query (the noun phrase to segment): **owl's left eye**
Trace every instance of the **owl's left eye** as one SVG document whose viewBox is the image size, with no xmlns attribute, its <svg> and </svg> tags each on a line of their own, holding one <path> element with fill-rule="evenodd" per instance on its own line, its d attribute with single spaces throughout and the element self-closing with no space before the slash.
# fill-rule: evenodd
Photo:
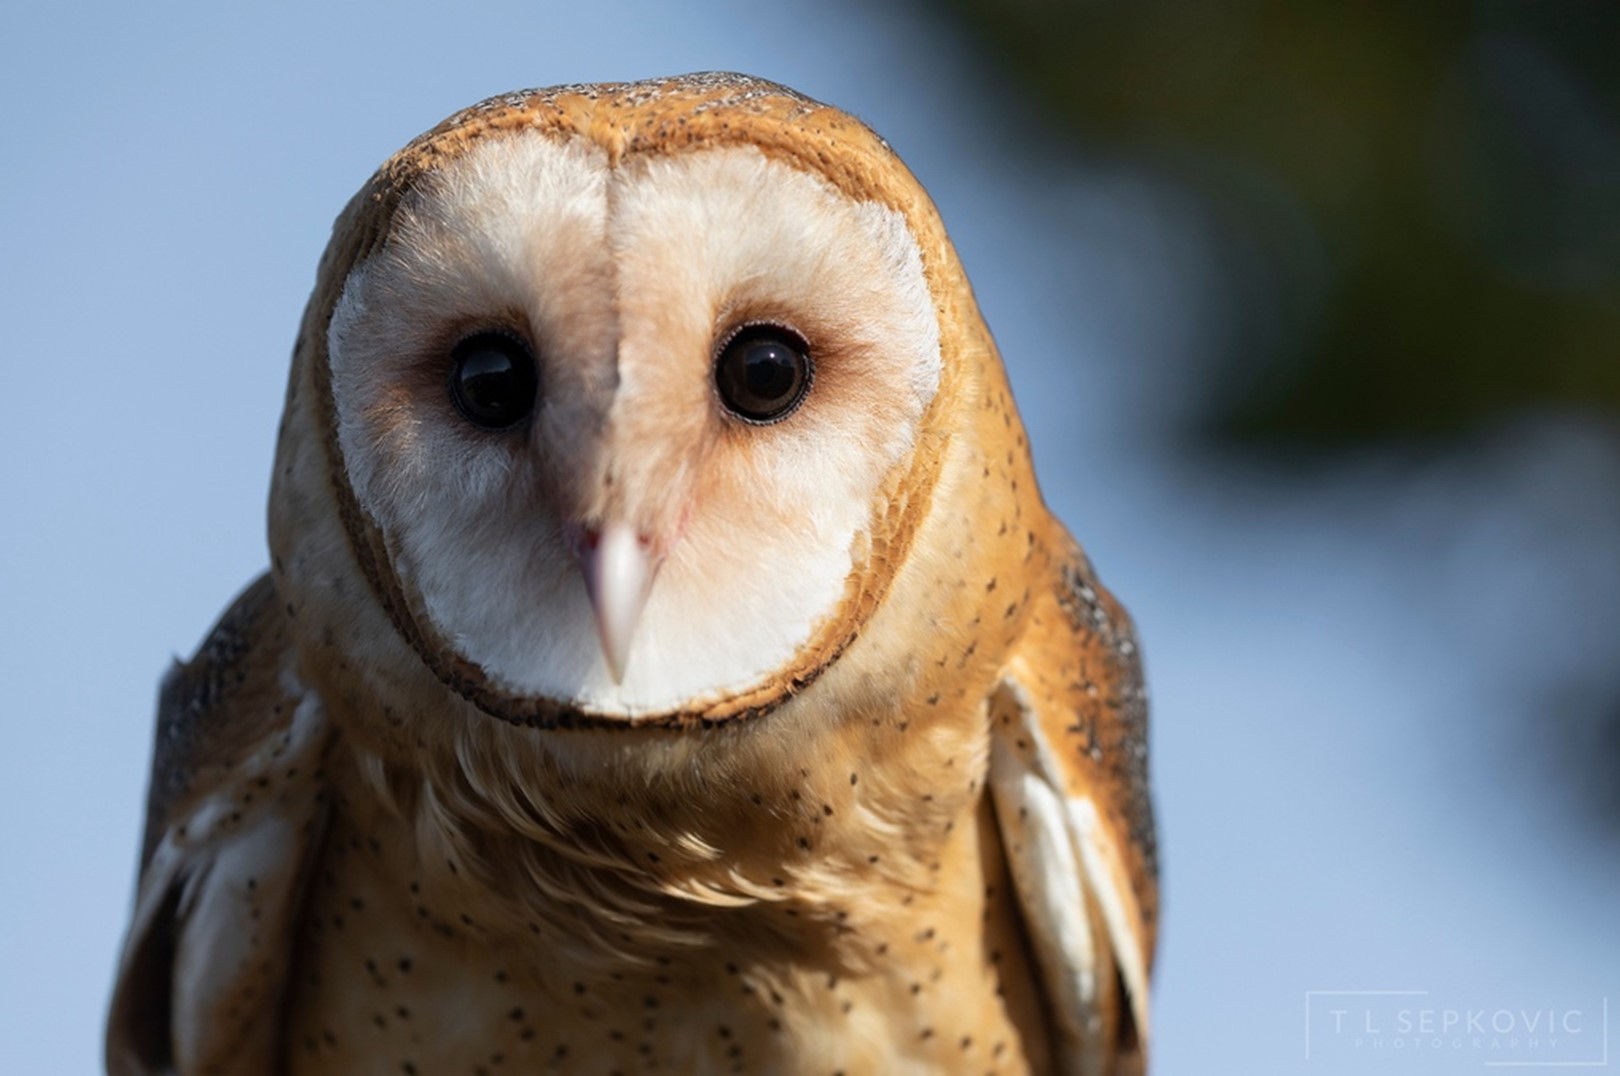
<svg viewBox="0 0 1620 1076">
<path fill-rule="evenodd" d="M 449 387 L 453 402 L 462 415 L 474 424 L 487 429 L 503 429 L 514 425 L 528 415 L 535 407 L 538 384 L 536 365 L 530 349 L 519 340 L 503 332 L 484 331 L 465 338 L 452 348 Z"/>
<path fill-rule="evenodd" d="M 780 326 L 763 324 L 746 326 L 732 335 L 720 349 L 715 366 L 715 379 L 723 404 L 736 416 L 754 424 L 768 424 L 786 417 L 798 407 L 809 389 L 813 373 L 808 344 L 796 333 Z"/>
</svg>

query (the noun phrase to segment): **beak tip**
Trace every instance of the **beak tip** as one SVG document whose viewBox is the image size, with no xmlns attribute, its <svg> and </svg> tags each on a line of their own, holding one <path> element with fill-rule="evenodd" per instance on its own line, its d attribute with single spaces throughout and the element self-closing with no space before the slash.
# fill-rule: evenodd
<svg viewBox="0 0 1620 1076">
<path fill-rule="evenodd" d="M 595 614 L 601 653 L 615 686 L 623 683 L 635 630 L 640 619 L 657 565 L 647 553 L 634 531 L 624 525 L 609 525 L 581 558 L 587 588 Z"/>
<path fill-rule="evenodd" d="M 602 637 L 601 642 L 603 657 L 613 683 L 617 686 L 623 684 L 628 658 L 628 647 L 624 647 L 624 652 L 620 652 L 613 647 L 610 640 Z"/>
</svg>

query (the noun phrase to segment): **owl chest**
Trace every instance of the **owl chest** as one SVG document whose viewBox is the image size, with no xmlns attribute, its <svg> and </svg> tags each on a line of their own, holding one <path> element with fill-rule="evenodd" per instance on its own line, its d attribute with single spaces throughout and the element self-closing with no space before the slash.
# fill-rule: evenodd
<svg viewBox="0 0 1620 1076">
<path fill-rule="evenodd" d="M 839 955 L 811 944 L 792 957 L 758 939 L 780 935 L 749 909 L 729 909 L 729 926 L 698 942 L 635 962 L 580 953 L 538 934 L 525 938 L 485 927 L 478 907 L 445 908 L 424 895 L 422 882 L 398 857 L 399 842 L 338 816 L 311 884 L 287 1013 L 284 1049 L 292 1076 L 468 1073 L 832 1073 L 1041 1072 L 1045 1044 L 1018 927 L 996 879 L 972 874 L 967 865 L 981 858 L 969 846 L 949 885 L 871 919 L 864 966 L 839 968 Z"/>
</svg>

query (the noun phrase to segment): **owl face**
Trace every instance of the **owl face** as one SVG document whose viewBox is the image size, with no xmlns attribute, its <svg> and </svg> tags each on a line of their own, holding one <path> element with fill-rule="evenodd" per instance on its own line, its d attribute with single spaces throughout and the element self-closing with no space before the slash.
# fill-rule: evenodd
<svg viewBox="0 0 1620 1076">
<path fill-rule="evenodd" d="M 380 536 L 414 630 L 503 699 L 551 701 L 596 715 L 628 719 L 709 706 L 778 678 L 852 601 L 897 473 L 913 455 L 924 414 L 941 384 L 940 326 L 916 239 L 899 210 L 850 197 L 819 176 L 743 144 L 618 157 L 589 137 L 520 130 L 487 137 L 418 177 L 399 199 L 384 240 L 345 277 L 325 336 L 336 447 L 354 501 Z"/>
</svg>

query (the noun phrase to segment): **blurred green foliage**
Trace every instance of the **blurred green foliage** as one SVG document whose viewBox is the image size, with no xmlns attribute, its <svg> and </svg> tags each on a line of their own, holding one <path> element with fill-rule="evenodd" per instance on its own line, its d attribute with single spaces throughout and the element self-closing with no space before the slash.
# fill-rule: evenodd
<svg viewBox="0 0 1620 1076">
<path fill-rule="evenodd" d="M 1620 1 L 1526 0 L 1507 2 L 1288 0 L 945 0 L 944 6 L 1038 110 L 1042 130 L 1087 154 L 1108 154 L 1164 171 L 1193 190 L 1210 217 L 1215 279 L 1231 276 L 1229 309 L 1210 330 L 1220 389 L 1206 410 L 1211 432 L 1244 444 L 1336 449 L 1462 433 L 1525 409 L 1564 407 L 1620 415 Z"/>
</svg>

